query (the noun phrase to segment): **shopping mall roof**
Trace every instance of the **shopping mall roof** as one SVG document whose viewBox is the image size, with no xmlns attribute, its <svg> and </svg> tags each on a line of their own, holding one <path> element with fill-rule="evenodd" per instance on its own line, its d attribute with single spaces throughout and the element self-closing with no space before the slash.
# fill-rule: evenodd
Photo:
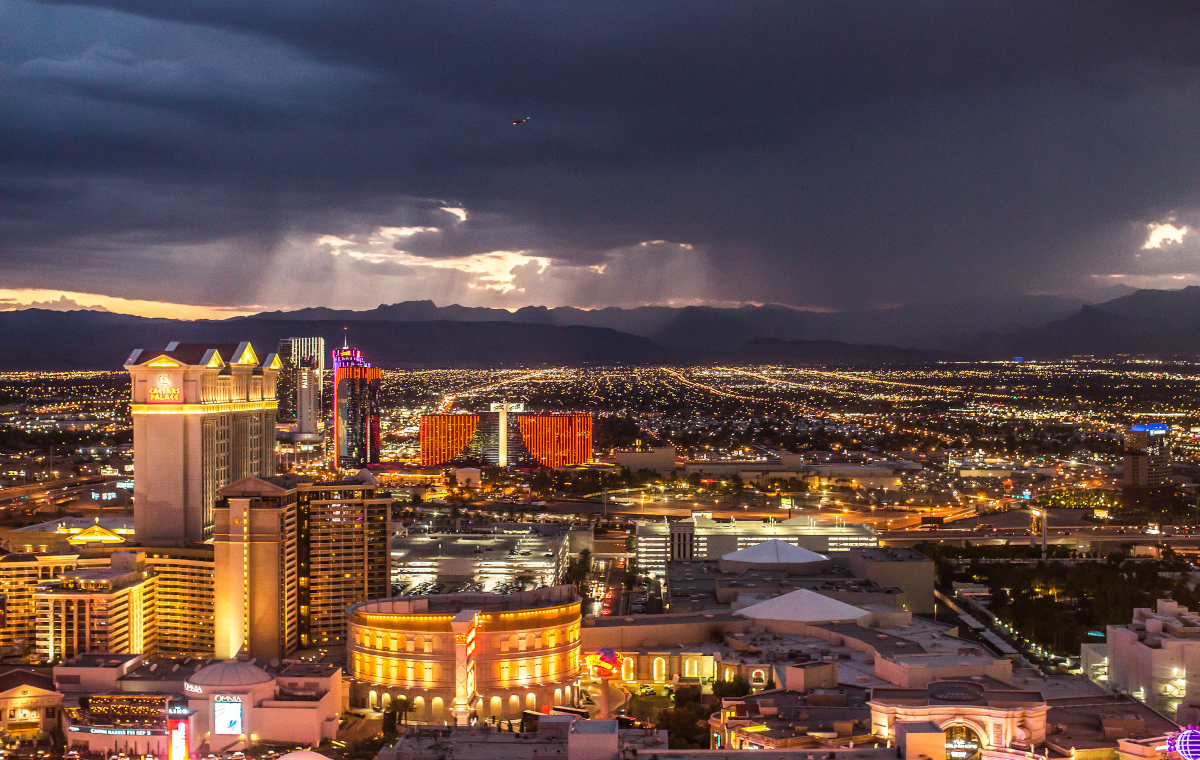
<svg viewBox="0 0 1200 760">
<path fill-rule="evenodd" d="M 771 539 L 746 548 L 720 556 L 721 560 L 748 563 L 761 563 L 774 565 L 781 564 L 802 564 L 829 560 L 826 556 L 778 539 Z"/>
<path fill-rule="evenodd" d="M 801 622 L 833 622 L 857 620 L 868 615 L 868 611 L 861 608 L 838 601 L 806 589 L 802 589 L 735 611 L 737 615 L 757 620 Z"/>
<path fill-rule="evenodd" d="M 187 679 L 189 683 L 199 686 L 229 687 L 254 685 L 273 681 L 274 677 L 255 665 L 249 663 L 232 660 L 222 661 L 202 669 Z"/>
</svg>

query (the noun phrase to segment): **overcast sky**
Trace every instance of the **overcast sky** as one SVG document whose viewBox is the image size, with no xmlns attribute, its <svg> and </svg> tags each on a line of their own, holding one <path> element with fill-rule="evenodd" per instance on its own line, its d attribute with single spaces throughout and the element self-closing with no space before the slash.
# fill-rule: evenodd
<svg viewBox="0 0 1200 760">
<path fill-rule="evenodd" d="M 1007 2 L 837 1 L 361 2 L 357 0 L 150 0 L 65 4 L 0 2 L 0 304 L 71 300 L 148 314 L 154 301 L 239 311 L 321 305 L 360 309 L 407 299 L 494 306 L 779 303 L 824 310 L 1035 293 L 1093 297 L 1116 284 L 1174 288 L 1200 281 L 1200 9 L 1199 2 Z"/>
</svg>

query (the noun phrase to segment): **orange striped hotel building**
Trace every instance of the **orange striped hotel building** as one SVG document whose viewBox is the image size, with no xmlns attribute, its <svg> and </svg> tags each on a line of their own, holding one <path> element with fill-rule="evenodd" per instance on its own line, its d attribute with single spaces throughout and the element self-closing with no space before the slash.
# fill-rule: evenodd
<svg viewBox="0 0 1200 760">
<path fill-rule="evenodd" d="M 593 462 L 593 417 L 586 413 L 547 414 L 525 413 L 482 412 L 474 414 L 434 414 L 422 416 L 420 426 L 421 461 L 424 466 L 436 466 L 461 458 L 478 458 L 487 463 L 500 466 L 533 462 L 546 467 L 559 467 Z M 517 425 L 510 425 L 514 417 Z"/>
</svg>

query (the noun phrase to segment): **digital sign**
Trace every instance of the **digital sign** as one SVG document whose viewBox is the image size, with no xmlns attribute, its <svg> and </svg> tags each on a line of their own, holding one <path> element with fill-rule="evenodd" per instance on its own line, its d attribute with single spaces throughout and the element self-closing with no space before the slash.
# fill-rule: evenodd
<svg viewBox="0 0 1200 760">
<path fill-rule="evenodd" d="M 239 735 L 243 733 L 242 709 L 240 697 L 234 697 L 217 694 L 214 698 L 214 734 L 225 735 Z"/>
<path fill-rule="evenodd" d="M 188 720 L 175 719 L 170 721 L 169 726 L 169 760 L 188 760 L 189 755 L 188 736 Z"/>
</svg>

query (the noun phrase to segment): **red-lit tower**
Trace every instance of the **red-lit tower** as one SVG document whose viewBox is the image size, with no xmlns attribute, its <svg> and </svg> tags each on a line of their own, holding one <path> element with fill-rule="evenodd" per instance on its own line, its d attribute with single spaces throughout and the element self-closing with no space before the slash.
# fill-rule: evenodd
<svg viewBox="0 0 1200 760">
<path fill-rule="evenodd" d="M 379 462 L 380 446 L 380 420 L 378 391 L 383 369 L 373 367 L 363 359 L 360 351 L 345 344 L 342 349 L 333 349 L 334 387 L 335 447 L 334 454 L 338 467 L 351 468 Z"/>
</svg>

